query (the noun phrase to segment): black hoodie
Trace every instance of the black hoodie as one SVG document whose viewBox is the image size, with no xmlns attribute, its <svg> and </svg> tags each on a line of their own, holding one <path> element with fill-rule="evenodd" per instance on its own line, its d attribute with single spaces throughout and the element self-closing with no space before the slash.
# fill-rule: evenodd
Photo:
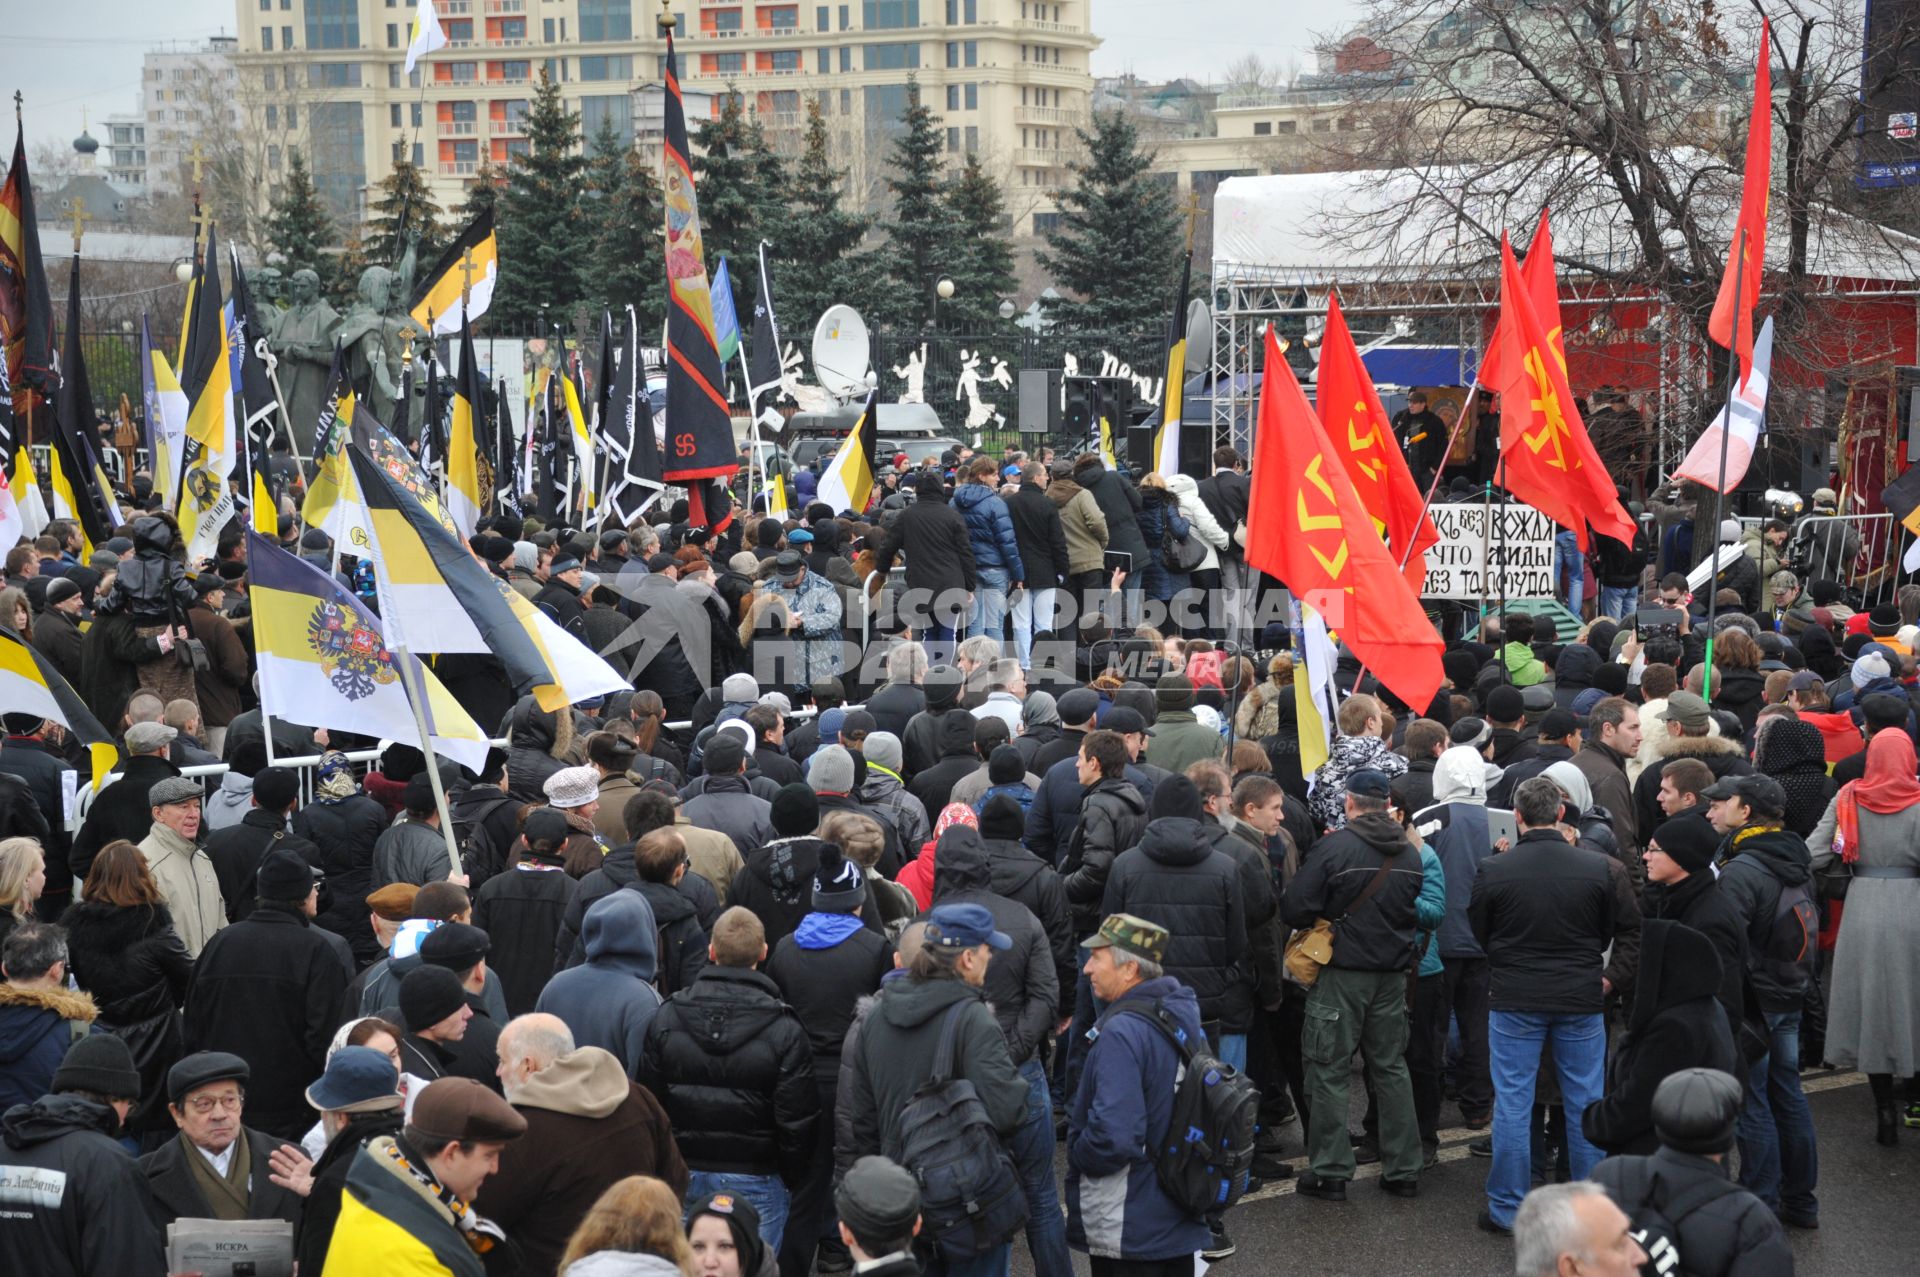
<svg viewBox="0 0 1920 1277">
<path fill-rule="evenodd" d="M 1170 942 L 1162 965 L 1168 973 L 1193 989 L 1199 1000 L 1203 1022 L 1217 1022 L 1224 1033 L 1246 1033 L 1252 1019 L 1252 979 L 1239 866 L 1234 857 L 1215 847 L 1224 830 L 1189 817 L 1166 817 L 1151 821 L 1137 846 L 1118 857 L 1107 880 L 1101 914 L 1130 913 L 1166 927 Z"/>
<path fill-rule="evenodd" d="M 1648 1154 L 1660 1145 L 1653 1128 L 1652 1102 L 1655 1090 L 1671 1073 L 1700 1066 L 1738 1075 L 1739 1058 L 1725 1013 L 1717 1000 L 1722 965 L 1711 941 L 1698 931 L 1676 922 L 1654 919 L 1643 923 L 1640 968 L 1630 1022 L 1608 1067 L 1604 1096 L 1587 1108 L 1582 1124 L 1587 1138 L 1608 1154 Z"/>
<path fill-rule="evenodd" d="M 979 769 L 981 762 L 973 743 L 975 721 L 970 711 L 958 710 L 939 718 L 937 730 L 937 761 L 916 771 L 908 781 L 907 792 L 920 801 L 930 817 L 935 818 L 949 800 L 954 786 Z"/>
<path fill-rule="evenodd" d="M 909 782 L 919 772 L 932 766 L 943 756 L 945 741 L 943 724 L 953 718 L 965 723 L 970 751 L 973 715 L 959 705 L 965 683 L 956 670 L 944 669 L 929 672 L 922 685 L 926 708 L 909 719 L 902 734 L 903 760 L 902 774 Z"/>
</svg>

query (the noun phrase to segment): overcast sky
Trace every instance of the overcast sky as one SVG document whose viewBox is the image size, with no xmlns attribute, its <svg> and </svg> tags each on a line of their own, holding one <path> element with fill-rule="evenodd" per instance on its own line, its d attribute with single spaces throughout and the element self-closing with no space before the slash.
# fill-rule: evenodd
<svg viewBox="0 0 1920 1277">
<path fill-rule="evenodd" d="M 8 55 L 1 89 L 24 93 L 29 143 L 51 138 L 67 142 L 80 132 L 83 107 L 90 122 L 134 110 L 144 51 L 166 41 L 195 41 L 235 29 L 235 0 L 69 0 L 68 4 L 8 0 Z M 1312 38 L 1351 19 L 1360 0 L 1317 0 L 1313 4 L 1247 0 L 1079 0 L 1093 5 L 1095 27 L 1106 43 L 1094 54 L 1093 69 L 1098 76 L 1131 71 L 1148 79 L 1216 77 L 1232 61 L 1250 49 L 1273 62 L 1296 58 L 1303 70 L 1312 68 Z"/>
</svg>

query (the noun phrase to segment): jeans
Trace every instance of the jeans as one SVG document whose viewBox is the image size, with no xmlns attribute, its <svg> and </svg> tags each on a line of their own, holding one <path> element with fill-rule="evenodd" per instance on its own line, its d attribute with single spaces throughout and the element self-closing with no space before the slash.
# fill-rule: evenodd
<svg viewBox="0 0 1920 1277">
<path fill-rule="evenodd" d="M 984 634 L 997 640 L 1002 637 L 1008 609 L 1008 586 L 1011 578 L 1003 567 L 982 567 L 977 570 L 977 582 L 973 607 L 968 628 L 969 638 Z"/>
<path fill-rule="evenodd" d="M 1639 591 L 1637 586 L 1629 587 L 1612 587 L 1602 585 L 1600 589 L 1600 614 L 1616 620 L 1625 620 L 1637 612 Z"/>
<path fill-rule="evenodd" d="M 1753 1065 L 1746 1079 L 1746 1097 L 1738 1122 L 1737 1138 L 1740 1155 L 1740 1183 L 1772 1208 L 1803 1216 L 1818 1216 L 1818 1202 L 1815 1191 L 1818 1177 L 1817 1146 L 1810 1111 L 1799 1081 L 1799 1040 L 1801 1012 L 1765 1012 L 1770 1038 L 1769 1055 Z"/>
<path fill-rule="evenodd" d="M 956 644 L 957 624 L 943 624 L 936 622 L 920 630 L 916 637 L 927 650 L 929 664 L 943 664 L 952 662 Z"/>
<path fill-rule="evenodd" d="M 930 1246 L 919 1250 L 924 1277 L 1008 1277 L 1011 1265 L 1011 1243 L 1003 1243 L 983 1253 L 958 1261 L 941 1257 L 936 1248 Z M 1071 1272 L 1071 1267 L 1062 1271 Z"/>
<path fill-rule="evenodd" d="M 1579 1116 L 1602 1094 L 1605 1057 L 1605 1032 L 1602 1014 L 1563 1014 L 1494 1010 L 1489 1013 L 1490 1058 L 1494 1090 L 1493 1157 L 1487 1181 L 1488 1210 L 1495 1222 L 1510 1229 L 1516 1212 L 1530 1187 L 1532 1167 L 1532 1124 L 1535 1092 L 1543 1048 L 1550 1040 L 1568 1121 L 1566 1134 L 1572 1178 L 1586 1179 L 1603 1155 L 1585 1136 Z"/>
<path fill-rule="evenodd" d="M 1224 1063 L 1244 1074 L 1247 1069 L 1248 1039 L 1247 1034 L 1218 1034 L 1217 1056 Z"/>
<path fill-rule="evenodd" d="M 760 1217 L 760 1236 L 771 1250 L 779 1250 L 786 1226 L 790 1194 L 780 1177 L 690 1170 L 686 1200 L 690 1205 L 696 1198 L 715 1193 L 733 1193 L 752 1203 Z"/>
<path fill-rule="evenodd" d="M 1030 669 L 1032 645 L 1036 633 L 1050 633 L 1053 627 L 1056 593 L 1054 588 L 1034 589 L 1030 587 L 1017 592 L 1012 603 L 1012 616 L 1017 656 L 1022 670 Z"/>
<path fill-rule="evenodd" d="M 1028 1204 L 1027 1243 L 1036 1273 L 1071 1273 L 1072 1267 L 1054 1167 L 1055 1142 L 1051 1101 L 1043 1066 L 1037 1055 L 1019 1066 L 1019 1073 L 1027 1082 L 1029 1090 L 1026 1115 L 1020 1131 L 1009 1140 L 1009 1151 L 1017 1169 Z"/>
<path fill-rule="evenodd" d="M 1578 618 L 1584 596 L 1584 583 L 1585 567 L 1584 556 L 1578 546 L 1578 539 L 1573 532 L 1563 530 L 1556 534 L 1554 546 L 1554 567 L 1556 586 L 1564 570 L 1568 577 L 1567 607 Z"/>
<path fill-rule="evenodd" d="M 1443 958 L 1446 1003 L 1457 1025 L 1460 1042 L 1460 1060 L 1457 1072 L 1458 1106 L 1463 1119 L 1472 1120 L 1488 1116 L 1492 1112 L 1493 1096 L 1489 1062 L 1488 1029 L 1490 973 L 1487 958 Z"/>
</svg>

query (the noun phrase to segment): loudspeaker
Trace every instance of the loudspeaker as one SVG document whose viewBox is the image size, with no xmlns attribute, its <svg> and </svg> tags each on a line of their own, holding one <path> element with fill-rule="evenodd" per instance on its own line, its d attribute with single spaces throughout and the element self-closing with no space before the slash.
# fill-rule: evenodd
<svg viewBox="0 0 1920 1277">
<path fill-rule="evenodd" d="M 1097 447 L 1099 422 L 1103 417 L 1109 424 L 1118 449 L 1124 433 L 1132 423 L 1134 387 L 1130 380 L 1121 378 L 1069 377 L 1063 379 L 1065 403 L 1061 423 L 1065 435 L 1071 439 L 1087 441 Z"/>
<path fill-rule="evenodd" d="M 1018 428 L 1021 433 L 1052 434 L 1058 432 L 1062 425 L 1061 385 L 1063 374 L 1059 369 L 1022 369 L 1018 374 Z"/>
<path fill-rule="evenodd" d="M 1155 467 L 1154 446 L 1156 430 L 1148 426 L 1129 426 L 1126 430 L 1126 461 L 1129 466 L 1141 468 L 1145 472 L 1151 472 Z"/>
<path fill-rule="evenodd" d="M 1198 422 L 1182 421 L 1180 445 L 1180 472 L 1192 476 L 1197 480 L 1207 478 L 1211 473 L 1211 455 L 1213 447 L 1213 424 L 1209 419 Z"/>
</svg>

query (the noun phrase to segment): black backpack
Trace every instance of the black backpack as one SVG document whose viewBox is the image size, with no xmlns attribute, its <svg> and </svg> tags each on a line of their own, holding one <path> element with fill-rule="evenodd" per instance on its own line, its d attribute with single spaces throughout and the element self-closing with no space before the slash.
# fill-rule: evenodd
<svg viewBox="0 0 1920 1277">
<path fill-rule="evenodd" d="M 467 874 L 474 889 L 504 869 L 507 848 L 501 848 L 485 823 L 494 812 L 509 804 L 520 806 L 520 801 L 506 794 L 452 817 L 452 828 L 463 871 Z"/>
<path fill-rule="evenodd" d="M 1781 885 L 1767 932 L 1757 954 L 1758 965 L 1785 983 L 1810 977 L 1817 961 L 1820 929 L 1818 909 L 1813 899 L 1811 882 Z"/>
<path fill-rule="evenodd" d="M 931 1077 L 912 1096 L 897 1120 L 899 1147 L 888 1154 L 911 1173 L 919 1185 L 925 1233 L 946 1259 L 959 1263 L 1012 1239 L 1027 1224 L 1028 1208 L 1020 1177 L 971 1081 L 951 1076 L 957 1053 L 958 1021 L 971 1002 L 962 1000 L 946 1012 Z"/>
<path fill-rule="evenodd" d="M 1165 1140 L 1154 1152 L 1155 1175 L 1163 1191 L 1177 1206 L 1198 1219 L 1214 1215 L 1234 1205 L 1246 1190 L 1255 1149 L 1260 1093 L 1251 1080 L 1206 1049 L 1204 1040 L 1197 1047 L 1161 1000 L 1149 1006 L 1123 1002 L 1107 1014 L 1132 1014 L 1155 1025 L 1171 1041 L 1182 1060 Z"/>
<path fill-rule="evenodd" d="M 1644 1277 L 1667 1277 L 1688 1271 L 1680 1247 L 1681 1226 L 1696 1211 L 1724 1197 L 1742 1191 L 1739 1184 L 1729 1179 L 1702 1177 L 1658 1207 L 1652 1202 L 1653 1195 L 1664 1183 L 1657 1172 L 1650 1175 L 1638 1203 L 1628 1208 L 1631 1226 L 1630 1234 L 1648 1256 L 1639 1269 Z"/>
</svg>

